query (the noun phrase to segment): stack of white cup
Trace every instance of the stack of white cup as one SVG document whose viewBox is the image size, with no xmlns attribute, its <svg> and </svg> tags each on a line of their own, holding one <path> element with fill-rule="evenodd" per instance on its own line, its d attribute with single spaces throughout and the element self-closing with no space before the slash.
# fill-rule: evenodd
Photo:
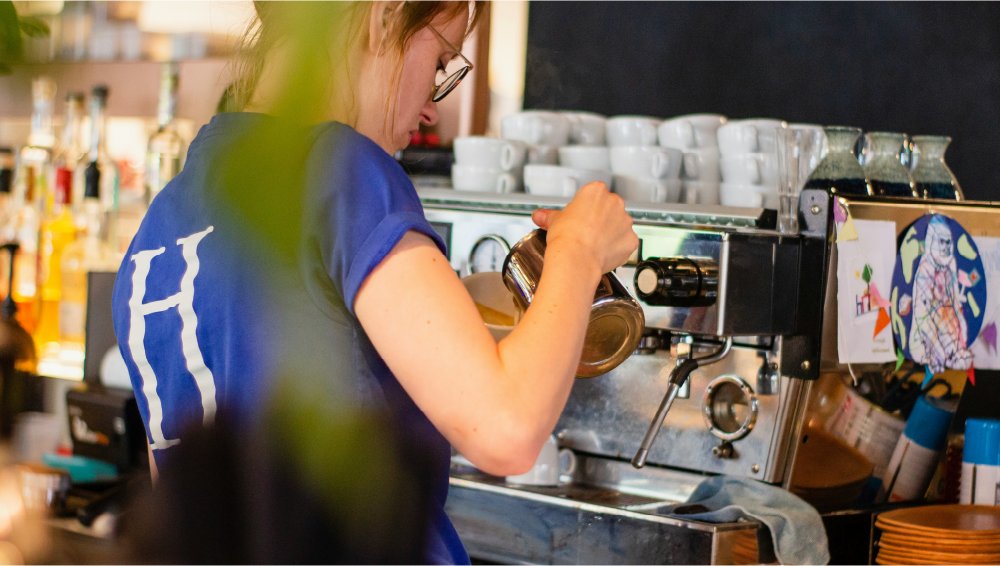
<svg viewBox="0 0 1000 566">
<path fill-rule="evenodd" d="M 506 140 L 477 136 L 455 138 L 454 143 L 455 162 L 452 166 L 452 185 L 455 190 L 481 192 L 509 193 L 521 190 L 522 172 L 526 157 L 527 148 L 525 142 Z"/>
<path fill-rule="evenodd" d="M 720 204 L 730 206 L 778 208 L 778 173 L 776 147 L 777 129 L 787 127 L 783 121 L 770 119 L 734 120 L 718 129 L 717 136 L 720 155 L 719 163 L 722 179 L 720 187 Z"/>
<path fill-rule="evenodd" d="M 657 145 L 657 129 L 661 123 L 659 119 L 636 116 L 618 116 L 608 119 L 606 126 L 610 168 L 613 175 L 613 190 L 627 201 L 642 202 L 677 202 L 681 190 L 680 173 L 683 155 L 680 150 Z"/>
<path fill-rule="evenodd" d="M 560 112 L 526 111 L 503 118 L 501 126 L 504 139 L 516 139 L 528 144 L 528 163 L 524 168 L 523 180 L 526 192 L 535 195 L 565 197 L 572 197 L 583 185 L 595 181 L 601 181 L 611 186 L 611 177 L 608 171 L 608 160 L 607 149 L 603 147 L 605 132 L 605 118 L 597 114 L 582 112 Z"/>
<path fill-rule="evenodd" d="M 658 141 L 661 146 L 683 151 L 682 186 L 680 201 L 689 204 L 719 204 L 719 184 L 721 178 L 719 168 L 719 149 L 717 143 L 717 130 L 727 122 L 727 117 L 716 114 L 699 114 L 681 116 L 664 121 L 658 128 Z"/>
</svg>

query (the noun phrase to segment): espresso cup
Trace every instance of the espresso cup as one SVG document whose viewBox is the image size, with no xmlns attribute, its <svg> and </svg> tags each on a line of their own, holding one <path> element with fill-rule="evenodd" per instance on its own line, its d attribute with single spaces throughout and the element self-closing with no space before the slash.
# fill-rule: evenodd
<svg viewBox="0 0 1000 566">
<path fill-rule="evenodd" d="M 576 469 L 576 458 L 574 452 L 567 448 L 560 450 L 554 436 L 550 436 L 543 446 L 533 467 L 527 473 L 516 476 L 509 476 L 504 479 L 507 483 L 519 485 L 554 486 L 559 484 L 560 475 L 571 475 Z"/>
<path fill-rule="evenodd" d="M 527 147 L 525 143 L 517 140 L 507 140 L 478 136 L 454 138 L 454 149 L 455 159 L 458 164 L 494 168 L 499 168 L 505 171 L 511 171 L 523 166 L 526 158 Z"/>
<path fill-rule="evenodd" d="M 515 175 L 496 167 L 483 167 L 472 165 L 465 165 L 456 163 L 452 165 L 452 185 L 455 190 L 479 192 L 510 193 L 516 191 L 519 183 Z"/>
<path fill-rule="evenodd" d="M 601 171 L 546 165 L 531 164 L 524 167 L 524 182 L 526 190 L 529 194 L 542 196 L 573 197 L 579 189 L 590 182 L 601 181 L 610 187 L 612 179 L 609 173 Z"/>
<path fill-rule="evenodd" d="M 748 153 L 736 155 L 723 155 L 719 161 L 719 165 L 723 181 L 729 183 L 777 186 L 778 167 L 776 153 Z"/>
<path fill-rule="evenodd" d="M 718 149 L 714 147 L 685 150 L 683 156 L 682 177 L 685 179 L 719 183 L 721 178 L 719 170 L 719 156 Z"/>
<path fill-rule="evenodd" d="M 559 156 L 558 151 L 559 147 L 555 146 L 538 145 L 534 144 L 527 144 L 527 164 L 547 164 L 554 165 L 558 164 Z"/>
<path fill-rule="evenodd" d="M 717 140 L 721 155 L 731 155 L 747 153 L 773 153 L 776 149 L 776 129 L 786 126 L 783 121 L 771 119 L 746 120 L 732 121 L 720 127 L 717 132 Z"/>
<path fill-rule="evenodd" d="M 719 187 L 719 194 L 720 204 L 727 206 L 744 207 L 761 207 L 777 209 L 778 199 L 776 190 L 759 185 L 722 182 Z"/>
<path fill-rule="evenodd" d="M 569 120 L 559 113 L 544 111 L 526 111 L 504 117 L 501 122 L 501 131 L 503 139 L 522 141 L 529 144 L 557 147 L 567 145 L 570 126 Z"/>
<path fill-rule="evenodd" d="M 642 177 L 614 174 L 613 179 L 614 192 L 620 195 L 624 200 L 632 202 L 651 202 L 656 203 L 677 202 L 681 188 L 681 182 L 677 179 L 664 179 L 649 177 Z"/>
<path fill-rule="evenodd" d="M 610 165 L 609 148 L 601 146 L 572 145 L 558 148 L 559 162 L 560 166 L 582 169 L 589 169 L 605 171 L 610 171 Z"/>
<path fill-rule="evenodd" d="M 673 179 L 678 177 L 681 168 L 683 156 L 682 152 L 676 149 L 656 146 L 616 146 L 609 149 L 610 157 L 611 171 L 616 174 L 638 177 L 651 177 L 661 179 Z"/>
<path fill-rule="evenodd" d="M 727 122 L 727 117 L 715 114 L 698 114 L 677 117 L 663 122 L 658 128 L 658 139 L 661 146 L 687 150 L 698 148 L 717 147 L 717 130 Z"/>
<path fill-rule="evenodd" d="M 606 125 L 606 138 L 608 146 L 649 146 L 657 144 L 657 130 L 660 120 L 651 117 L 635 116 L 617 116 L 608 119 Z"/>
<path fill-rule="evenodd" d="M 606 131 L 606 124 L 607 118 L 599 114 L 587 112 L 564 111 L 560 113 L 570 122 L 569 139 L 569 143 L 574 145 L 601 146 L 605 145 Z"/>
<path fill-rule="evenodd" d="M 714 182 L 691 180 L 684 179 L 682 183 L 680 202 L 687 204 L 716 205 L 719 203 L 720 182 Z"/>
</svg>

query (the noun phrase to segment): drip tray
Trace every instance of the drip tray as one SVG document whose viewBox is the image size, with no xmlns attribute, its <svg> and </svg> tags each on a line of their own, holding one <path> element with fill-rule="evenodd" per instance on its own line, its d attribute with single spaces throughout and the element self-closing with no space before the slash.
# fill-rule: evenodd
<svg viewBox="0 0 1000 566">
<path fill-rule="evenodd" d="M 664 507 L 684 501 L 704 476 L 651 467 L 635 471 L 628 462 L 577 453 L 577 467 L 573 476 L 563 476 L 564 483 L 554 487 L 512 485 L 467 466 L 453 464 L 446 510 L 471 556 L 480 560 L 504 563 L 651 564 L 754 564 L 773 560 L 769 545 L 759 546 L 758 537 L 762 525 L 755 522 L 713 524 L 657 514 Z"/>
</svg>

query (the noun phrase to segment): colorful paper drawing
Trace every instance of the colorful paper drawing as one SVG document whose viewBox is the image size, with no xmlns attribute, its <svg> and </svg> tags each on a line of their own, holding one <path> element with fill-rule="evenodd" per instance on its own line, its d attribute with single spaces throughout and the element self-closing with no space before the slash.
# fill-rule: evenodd
<svg viewBox="0 0 1000 566">
<path fill-rule="evenodd" d="M 973 355 L 969 347 L 978 335 L 983 322 L 983 307 L 987 304 L 987 287 L 981 274 L 985 272 L 975 244 L 961 225 L 951 218 L 936 213 L 919 219 L 905 231 L 897 259 L 892 281 L 891 303 L 893 332 L 899 347 L 909 359 L 926 365 L 930 373 L 940 373 L 946 368 L 966 370 L 972 366 Z"/>
<path fill-rule="evenodd" d="M 997 285 L 1000 280 L 1000 238 L 979 236 L 973 238 L 979 256 L 985 269 L 977 274 L 974 270 L 969 272 L 969 281 L 976 284 L 973 289 L 983 286 L 988 287 L 989 291 L 985 303 L 973 295 L 977 305 L 983 312 L 982 329 L 977 339 L 971 343 L 970 348 L 974 355 L 974 365 L 978 370 L 1000 370 L 1000 351 L 998 351 L 998 328 L 1000 322 L 1000 289 Z M 974 282 L 977 277 L 983 281 L 978 283 Z M 960 239 L 959 248 L 964 248 Z"/>
<path fill-rule="evenodd" d="M 835 199 L 833 209 L 834 219 L 836 223 L 844 223 L 847 219 L 847 213 L 844 207 L 844 203 L 841 203 L 839 199 Z"/>
<path fill-rule="evenodd" d="M 838 360 L 842 363 L 879 363 L 896 361 L 896 353 L 891 332 L 885 330 L 891 324 L 891 316 L 878 304 L 886 299 L 879 291 L 891 289 L 893 266 L 895 259 L 897 228 L 893 221 L 852 220 L 849 216 L 845 225 L 850 222 L 856 232 L 855 239 L 837 242 Z"/>
<path fill-rule="evenodd" d="M 848 215 L 846 220 L 840 228 L 837 238 L 837 242 L 842 242 L 856 240 L 858 239 L 858 235 L 855 224 L 852 217 Z"/>
<path fill-rule="evenodd" d="M 882 308 L 887 308 L 891 305 L 889 301 L 883 298 L 877 287 L 875 283 L 871 284 L 870 294 L 873 302 L 877 307 Z"/>
</svg>

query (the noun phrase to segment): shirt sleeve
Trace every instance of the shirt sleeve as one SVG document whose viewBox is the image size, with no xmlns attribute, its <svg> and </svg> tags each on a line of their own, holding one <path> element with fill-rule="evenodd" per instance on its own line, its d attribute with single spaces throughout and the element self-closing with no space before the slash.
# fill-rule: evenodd
<svg viewBox="0 0 1000 566">
<path fill-rule="evenodd" d="M 353 316 L 355 295 L 367 277 L 395 246 L 407 231 L 413 230 L 429 236 L 443 253 L 447 254 L 445 244 L 426 219 L 414 187 L 398 163 L 370 139 L 343 125 L 333 124 L 319 134 L 310 156 L 307 174 L 309 189 L 313 196 L 314 209 L 306 212 L 319 248 L 325 270 Z"/>
</svg>

